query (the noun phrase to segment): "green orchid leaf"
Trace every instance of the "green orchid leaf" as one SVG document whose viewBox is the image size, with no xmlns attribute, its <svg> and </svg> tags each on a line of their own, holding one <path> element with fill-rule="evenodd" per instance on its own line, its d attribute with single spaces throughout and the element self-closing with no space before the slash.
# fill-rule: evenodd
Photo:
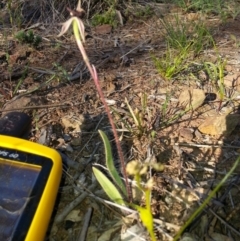
<svg viewBox="0 0 240 241">
<path fill-rule="evenodd" d="M 106 160 L 106 165 L 111 176 L 114 181 L 120 189 L 125 196 L 127 196 L 126 188 L 120 177 L 117 170 L 116 169 L 113 160 L 113 158 L 110 143 L 106 135 L 103 131 L 99 130 L 99 132 L 104 143 L 105 152 Z"/>
<path fill-rule="evenodd" d="M 120 205 L 126 206 L 121 195 L 118 190 L 111 181 L 107 178 L 105 174 L 104 174 L 99 170 L 97 168 L 93 167 L 93 172 L 97 180 L 100 184 L 105 192 L 112 201 Z"/>
</svg>

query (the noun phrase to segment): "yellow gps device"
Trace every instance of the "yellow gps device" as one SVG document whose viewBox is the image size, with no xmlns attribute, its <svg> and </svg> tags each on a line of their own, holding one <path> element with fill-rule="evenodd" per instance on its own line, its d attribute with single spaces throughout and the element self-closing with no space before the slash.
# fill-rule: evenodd
<svg viewBox="0 0 240 241">
<path fill-rule="evenodd" d="M 33 241 L 43 241 L 46 234 L 57 194 L 62 174 L 62 161 L 58 152 L 48 147 L 19 138 L 7 135 L 9 130 L 6 131 L 8 124 L 7 122 L 2 126 L 0 121 L 0 240 Z M 11 118 L 6 121 L 11 122 L 11 121 Z M 14 126 L 16 123 L 10 123 Z"/>
</svg>

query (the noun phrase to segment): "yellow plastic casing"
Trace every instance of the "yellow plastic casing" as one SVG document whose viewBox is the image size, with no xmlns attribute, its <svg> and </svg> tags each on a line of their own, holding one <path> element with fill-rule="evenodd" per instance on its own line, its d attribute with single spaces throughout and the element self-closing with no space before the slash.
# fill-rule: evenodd
<svg viewBox="0 0 240 241">
<path fill-rule="evenodd" d="M 55 202 L 62 174 L 62 162 L 61 157 L 58 152 L 52 149 L 45 146 L 18 138 L 0 135 L 0 147 L 6 148 L 32 154 L 34 154 L 48 158 L 52 160 L 53 164 L 41 198 L 34 216 L 29 229 L 26 236 L 25 241 L 43 241 L 45 237 L 48 227 L 51 216 Z"/>
</svg>

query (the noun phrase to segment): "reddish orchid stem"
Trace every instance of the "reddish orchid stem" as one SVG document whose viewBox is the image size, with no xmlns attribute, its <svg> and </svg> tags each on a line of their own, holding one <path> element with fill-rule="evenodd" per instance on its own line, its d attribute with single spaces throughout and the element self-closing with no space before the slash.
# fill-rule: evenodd
<svg viewBox="0 0 240 241">
<path fill-rule="evenodd" d="M 98 77 L 97 72 L 94 66 L 92 66 L 93 72 L 94 72 L 94 76 L 92 76 L 94 80 L 95 85 L 100 96 L 102 102 L 104 106 L 107 113 L 110 124 L 111 125 L 114 136 L 120 161 L 122 169 L 122 173 L 124 177 L 127 191 L 128 199 L 129 202 L 131 202 L 131 192 L 127 176 L 124 159 L 123 152 L 120 144 L 119 139 L 114 122 L 111 115 L 109 106 L 107 104 L 105 99 L 101 88 L 100 85 Z"/>
<path fill-rule="evenodd" d="M 86 64 L 93 79 L 98 92 L 102 102 L 104 106 L 107 113 L 108 118 L 113 131 L 114 137 L 116 144 L 119 157 L 122 169 L 122 173 L 124 177 L 125 181 L 126 188 L 128 197 L 127 197 L 129 202 L 131 202 L 131 192 L 130 187 L 128 181 L 125 165 L 123 153 L 119 140 L 119 139 L 114 122 L 111 115 L 109 107 L 106 102 L 101 88 L 100 86 L 99 79 L 97 73 L 97 72 L 94 66 L 91 66 L 85 50 L 81 40 L 80 40 L 76 42 L 82 55 L 85 63 Z"/>
</svg>

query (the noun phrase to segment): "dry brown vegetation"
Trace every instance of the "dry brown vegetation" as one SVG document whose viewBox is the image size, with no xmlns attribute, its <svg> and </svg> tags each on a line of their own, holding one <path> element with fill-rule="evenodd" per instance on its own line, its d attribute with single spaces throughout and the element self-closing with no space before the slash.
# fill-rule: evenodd
<svg viewBox="0 0 240 241">
<path fill-rule="evenodd" d="M 239 127 L 240 71 L 239 67 L 240 61 L 239 51 L 240 41 L 240 17 L 238 13 L 238 1 L 229 1 L 220 10 L 217 6 L 213 9 L 191 7 L 192 1 L 175 1 L 171 3 L 147 1 L 112 1 L 83 1 L 82 5 L 86 12 L 84 20 L 87 40 L 85 46 L 91 62 L 96 66 L 105 96 L 111 108 L 124 152 L 126 162 L 137 160 L 141 163 L 153 161 L 164 164 L 164 171 L 151 173 L 155 180 L 152 192 L 152 212 L 154 216 L 158 240 L 171 240 L 180 228 L 188 219 L 234 164 L 239 155 L 240 143 Z M 32 117 L 32 128 L 29 139 L 59 150 L 68 164 L 65 174 L 65 182 L 60 188 L 59 200 L 47 238 L 51 240 L 80 240 L 79 235 L 85 223 L 87 210 L 92 207 L 93 211 L 86 240 L 140 240 L 140 238 L 120 238 L 120 234 L 127 233 L 131 230 L 137 235 L 141 234 L 142 240 L 148 240 L 147 234 L 135 213 L 125 218 L 120 210 L 102 201 L 108 198 L 94 180 L 91 167 L 97 163 L 105 165 L 103 145 L 97 130 L 101 129 L 106 133 L 111 141 L 115 156 L 117 167 L 119 164 L 112 134 L 104 109 L 70 31 L 64 37 L 56 38 L 62 26 L 58 25 L 69 17 L 66 6 L 74 10 L 75 1 L 43 1 L 39 4 L 35 1 L 24 1 L 18 2 L 2 1 L 0 19 L 0 111 L 2 115 L 12 110 L 24 111 Z M 200 215 L 197 216 L 185 232 L 181 240 L 231 241 L 240 239 L 239 205 L 239 166 Z M 41 41 L 35 47 L 32 41 L 23 41 L 15 36 L 21 30 L 26 34 L 31 30 L 35 36 L 41 36 Z M 136 126 L 127 106 L 125 97 L 141 119 L 141 126 Z M 101 24 L 104 20 L 98 16 L 112 8 L 114 10 L 113 19 L 107 23 Z M 62 212 L 66 206 L 73 210 L 66 215 Z M 143 197 L 136 197 L 135 202 L 143 204 Z M 222 1 L 214 1 L 213 6 Z"/>
</svg>

